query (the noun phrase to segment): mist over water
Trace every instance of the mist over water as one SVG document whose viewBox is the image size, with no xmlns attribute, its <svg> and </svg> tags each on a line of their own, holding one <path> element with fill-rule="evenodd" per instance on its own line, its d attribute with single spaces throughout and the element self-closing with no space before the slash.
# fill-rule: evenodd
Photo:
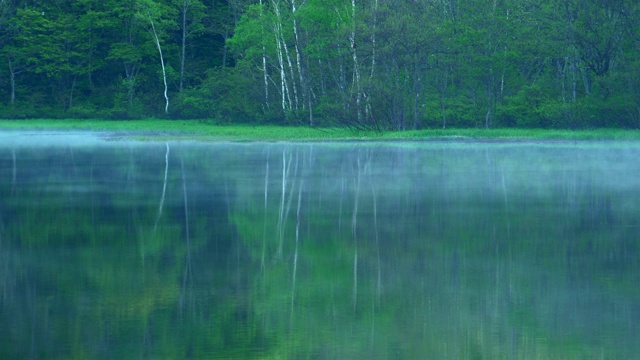
<svg viewBox="0 0 640 360">
<path fill-rule="evenodd" d="M 332 358 L 536 359 L 633 358 L 639 351 L 640 257 L 637 234 L 640 227 L 640 144 L 633 142 L 461 142 L 256 144 L 104 141 L 107 135 L 21 135 L 19 140 L 0 142 L 0 358 Z"/>
</svg>

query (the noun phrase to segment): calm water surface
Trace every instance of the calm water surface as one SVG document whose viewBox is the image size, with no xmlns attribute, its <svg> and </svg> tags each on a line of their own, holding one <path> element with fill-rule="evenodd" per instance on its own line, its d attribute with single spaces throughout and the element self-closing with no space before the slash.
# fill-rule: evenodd
<svg viewBox="0 0 640 360">
<path fill-rule="evenodd" d="M 629 142 L 489 143 L 473 142 L 290 144 L 216 144 L 109 141 L 91 134 L 7 133 L 0 135 L 0 359 L 47 358 L 262 359 L 634 359 L 640 354 L 640 143 Z"/>
</svg>

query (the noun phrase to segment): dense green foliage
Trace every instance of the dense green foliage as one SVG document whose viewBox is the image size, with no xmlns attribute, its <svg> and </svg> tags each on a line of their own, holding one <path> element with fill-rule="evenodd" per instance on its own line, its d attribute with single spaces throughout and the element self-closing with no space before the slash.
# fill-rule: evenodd
<svg viewBox="0 0 640 360">
<path fill-rule="evenodd" d="M 416 1 L 342 0 L 109 0 L 5 0 L 0 3 L 0 116 L 7 118 L 49 117 L 130 119 L 152 116 L 175 119 L 212 118 L 237 123 L 340 125 L 371 129 L 409 129 L 451 127 L 637 128 L 640 124 L 640 49 L 640 4 L 632 0 L 420 0 Z"/>
</svg>

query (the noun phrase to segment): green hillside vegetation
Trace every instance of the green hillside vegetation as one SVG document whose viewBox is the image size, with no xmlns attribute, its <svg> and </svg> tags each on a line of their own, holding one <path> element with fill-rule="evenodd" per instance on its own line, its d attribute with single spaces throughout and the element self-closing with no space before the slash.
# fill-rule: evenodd
<svg viewBox="0 0 640 360">
<path fill-rule="evenodd" d="M 640 2 L 628 0 L 464 0 L 381 1 L 377 0 L 215 0 L 59 0 L 53 1 L 9 0 L 0 2 L 0 117 L 7 119 L 37 118 L 78 119 L 209 119 L 230 124 L 304 125 L 311 127 L 345 127 L 361 130 L 409 130 L 443 128 L 550 128 L 554 129 L 637 128 L 640 124 L 640 39 Z"/>
</svg>

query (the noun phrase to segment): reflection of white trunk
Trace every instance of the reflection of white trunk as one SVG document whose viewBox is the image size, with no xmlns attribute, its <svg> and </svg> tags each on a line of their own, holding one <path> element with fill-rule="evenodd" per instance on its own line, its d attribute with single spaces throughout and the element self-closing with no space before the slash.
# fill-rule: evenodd
<svg viewBox="0 0 640 360">
<path fill-rule="evenodd" d="M 17 170 L 16 155 L 15 150 L 12 150 L 12 161 L 13 165 L 12 170 L 12 183 L 11 192 L 13 193 L 15 190 L 17 174 Z"/>
<path fill-rule="evenodd" d="M 278 226 L 279 242 L 277 253 L 277 257 L 280 258 L 282 255 L 284 239 L 285 208 L 286 191 L 287 183 L 287 179 L 290 168 L 291 162 L 292 157 L 290 155 L 287 163 L 286 156 L 286 148 L 282 155 L 282 190 L 280 206 Z"/>
<path fill-rule="evenodd" d="M 294 310 L 295 298 L 296 282 L 297 270 L 298 254 L 300 231 L 300 227 L 301 217 L 300 215 L 301 207 L 302 181 L 301 181 L 298 188 L 298 201 L 296 215 L 295 245 L 294 252 L 293 263 L 292 286 L 291 302 L 290 323 L 290 330 L 292 327 Z"/>
<path fill-rule="evenodd" d="M 91 222 L 92 230 L 95 231 L 95 194 L 96 192 L 94 186 L 94 165 L 95 163 L 92 159 L 90 169 L 90 181 L 91 197 L 90 195 L 91 203 Z"/>
<path fill-rule="evenodd" d="M 294 193 L 295 187 L 295 183 L 293 182 L 292 181 L 291 186 L 289 192 L 286 209 L 284 213 L 283 220 L 283 230 L 286 226 L 286 223 L 289 216 L 289 211 L 290 213 Z M 296 154 L 296 160 L 294 164 L 293 174 L 294 178 L 295 178 L 298 172 L 299 153 L 297 151 Z M 284 230 L 283 233 L 284 235 Z"/>
<path fill-rule="evenodd" d="M 170 149 L 168 143 L 166 143 L 165 164 L 165 168 L 163 185 L 163 189 L 161 198 L 158 211 L 155 222 L 154 229 L 154 233 L 156 232 L 160 217 L 161 217 L 163 210 L 163 206 L 165 199 L 167 183 L 168 176 L 169 156 Z"/>
<path fill-rule="evenodd" d="M 187 249 L 189 250 L 190 240 L 189 223 L 188 202 L 188 200 L 186 186 L 186 180 L 183 161 L 181 158 L 181 167 L 183 191 L 184 206 L 185 224 L 185 233 L 187 245 Z M 188 254 L 189 256 L 189 251 Z"/>
<path fill-rule="evenodd" d="M 343 203 L 345 188 L 345 181 L 344 170 L 343 168 L 343 173 L 341 177 L 341 181 L 339 203 L 338 225 L 338 229 L 341 230 L 342 228 L 342 217 Z"/>
<path fill-rule="evenodd" d="M 376 296 L 376 304 L 380 304 L 381 286 L 381 263 L 380 254 L 379 237 L 377 215 L 377 195 L 375 189 L 372 178 L 370 182 L 371 187 L 371 191 L 373 200 L 373 213 L 375 242 L 376 246 L 377 268 L 377 273 L 376 288 L 375 292 Z"/>
<path fill-rule="evenodd" d="M 69 149 L 70 156 L 72 164 L 72 168 L 74 175 L 76 175 L 77 177 L 78 172 L 76 162 L 75 164 L 75 159 L 74 154 L 73 147 L 70 146 Z"/>
<path fill-rule="evenodd" d="M 186 261 L 183 279 L 183 289 L 181 305 L 184 306 L 184 299 L 186 295 L 186 291 L 187 283 L 192 274 L 191 265 L 190 237 L 188 204 L 188 200 L 186 186 L 186 178 L 184 168 L 184 163 L 182 158 L 181 160 L 181 168 L 183 191 L 184 217 L 185 225 L 186 251 Z"/>
<path fill-rule="evenodd" d="M 369 153 L 368 164 L 364 167 L 368 173 L 373 205 L 373 227 L 375 239 L 375 246 L 377 265 L 377 275 L 375 291 L 371 305 L 371 316 L 372 320 L 371 327 L 371 344 L 374 344 L 375 339 L 376 317 L 376 309 L 380 306 L 381 290 L 381 262 L 380 253 L 379 236 L 377 214 L 377 195 L 371 171 L 371 158 Z"/>
<path fill-rule="evenodd" d="M 155 41 L 159 52 L 161 63 L 163 76 L 164 86 L 164 95 L 166 102 L 165 109 L 165 113 L 168 113 L 169 104 L 168 89 L 166 75 L 166 71 L 163 56 L 161 45 L 152 19 L 150 14 L 148 14 L 149 20 L 151 24 Z"/>
<path fill-rule="evenodd" d="M 361 178 L 361 173 L 360 158 L 358 155 L 357 164 L 357 175 L 355 193 L 354 206 L 352 214 L 352 219 L 351 223 L 353 240 L 354 240 L 354 249 L 353 272 L 353 290 L 352 297 L 354 312 L 357 305 L 358 281 L 358 249 L 357 226 L 357 218 L 359 206 L 359 197 Z"/>
<path fill-rule="evenodd" d="M 261 269 L 264 273 L 265 267 L 266 242 L 267 213 L 268 197 L 268 191 L 269 169 L 269 158 L 270 152 L 268 152 L 267 157 L 265 174 L 264 193 L 264 207 L 263 230 L 262 248 L 261 263 Z"/>
<path fill-rule="evenodd" d="M 507 222 L 507 238 L 510 238 L 510 223 L 509 204 L 508 195 L 505 177 L 504 168 L 502 168 L 501 171 L 501 178 L 504 201 L 505 211 Z"/>
</svg>

